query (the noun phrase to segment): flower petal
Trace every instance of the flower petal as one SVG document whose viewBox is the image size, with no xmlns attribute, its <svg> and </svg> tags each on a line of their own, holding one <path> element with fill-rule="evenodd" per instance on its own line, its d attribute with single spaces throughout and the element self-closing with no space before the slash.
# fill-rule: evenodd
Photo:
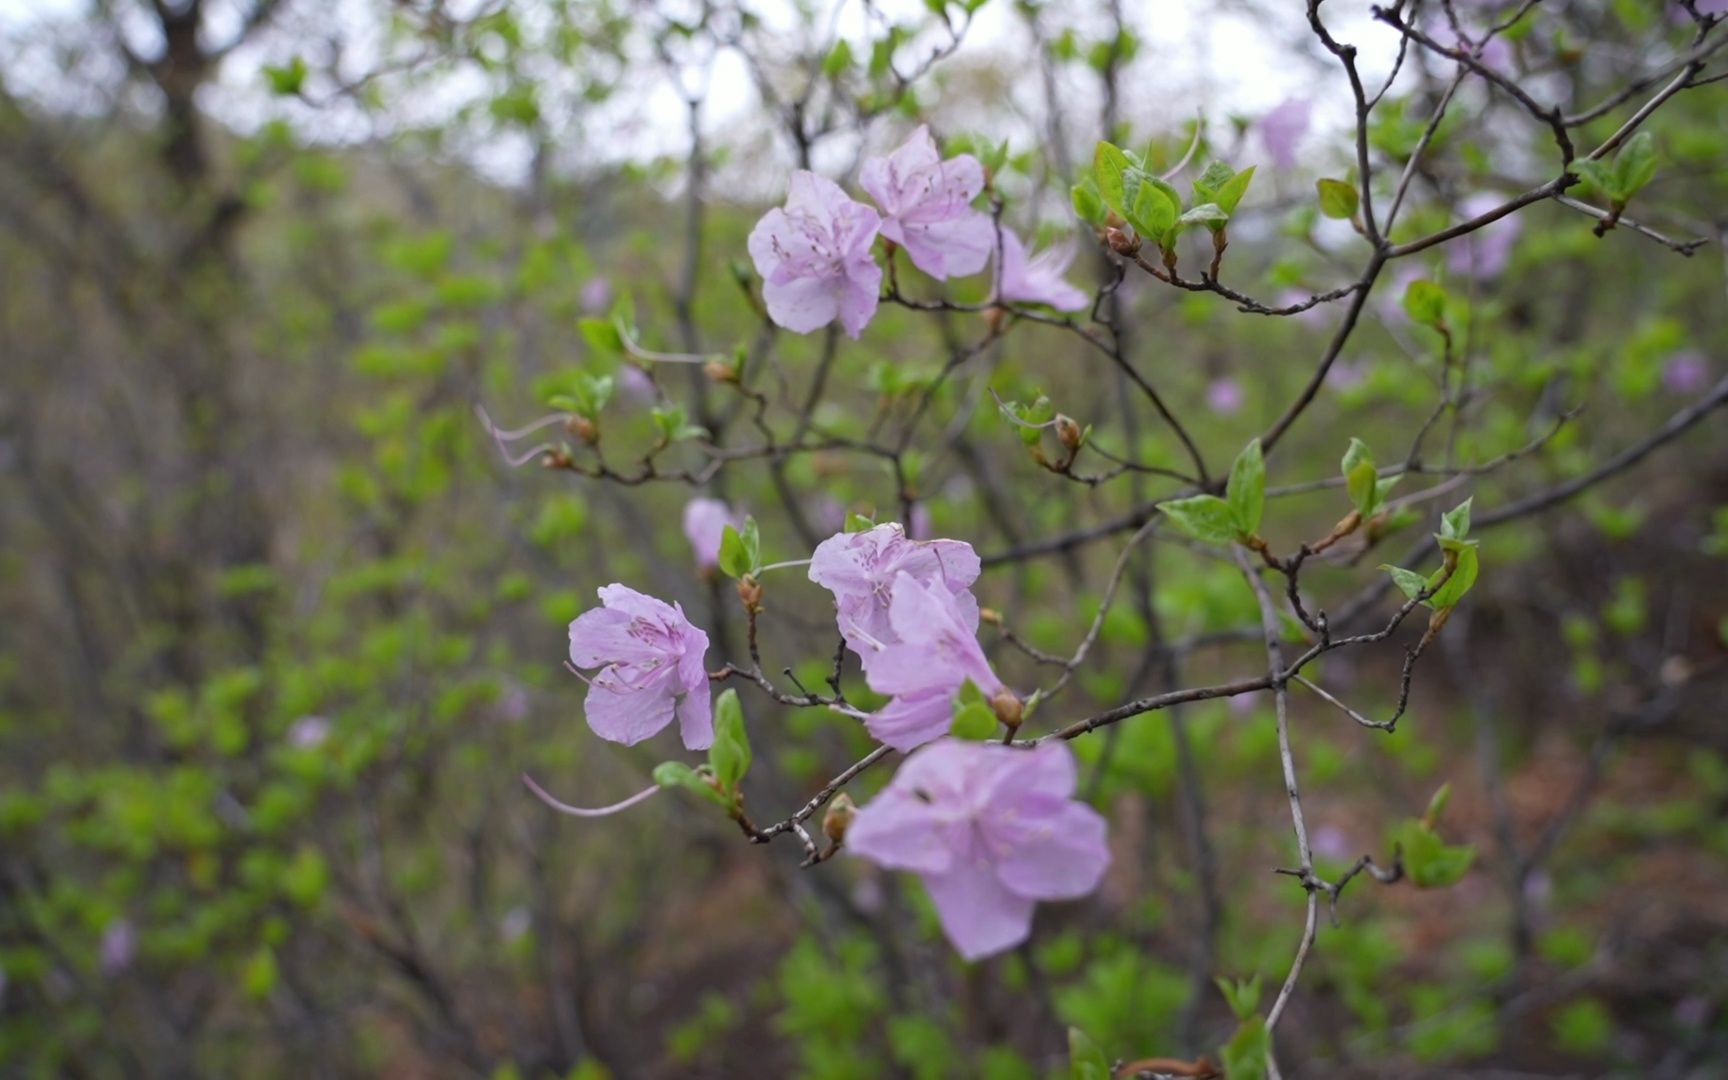
<svg viewBox="0 0 1728 1080">
<path fill-rule="evenodd" d="M 981 823 L 1001 884 L 1018 895 L 1035 900 L 1069 899 L 1087 895 L 1097 887 L 1110 861 L 1106 823 L 1102 816 L 1084 803 L 1033 795 L 1010 805 L 1000 805 Z"/>
<path fill-rule="evenodd" d="M 936 908 L 945 935 L 965 959 L 974 961 L 1009 949 L 1026 940 L 1030 933 L 1034 902 L 1005 888 L 986 863 L 973 862 L 956 866 L 948 873 L 923 875 L 923 881 Z"/>
<path fill-rule="evenodd" d="M 614 690 L 598 679 L 591 685 L 585 703 L 586 719 L 591 729 L 601 738 L 627 745 L 634 745 L 654 735 L 666 727 L 673 718 L 674 700 L 669 679 L 663 676 L 643 687 L 629 690 Z"/>
<path fill-rule="evenodd" d="M 949 839 L 951 808 L 919 797 L 909 788 L 902 788 L 897 781 L 860 809 L 846 833 L 845 848 L 852 853 L 890 869 L 932 873 L 946 872 L 952 864 L 953 853 Z"/>
</svg>

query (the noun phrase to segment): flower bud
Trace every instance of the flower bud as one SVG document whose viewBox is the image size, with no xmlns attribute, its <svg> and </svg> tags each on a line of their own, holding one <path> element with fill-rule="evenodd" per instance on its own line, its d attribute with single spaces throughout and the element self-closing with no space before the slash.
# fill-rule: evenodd
<svg viewBox="0 0 1728 1080">
<path fill-rule="evenodd" d="M 1023 703 L 1013 692 L 1004 688 L 996 693 L 990 700 L 990 704 L 997 717 L 1012 733 L 1018 729 L 1023 717 Z"/>
<path fill-rule="evenodd" d="M 703 371 L 710 380 L 720 383 L 734 383 L 738 381 L 737 371 L 732 365 L 712 360 L 703 364 Z"/>
<path fill-rule="evenodd" d="M 992 608 L 981 607 L 979 611 L 979 617 L 981 622 L 999 626 L 1002 622 L 1002 618 L 1001 613 Z"/>
<path fill-rule="evenodd" d="M 848 794 L 840 792 L 829 804 L 822 820 L 822 830 L 834 846 L 838 847 L 843 843 L 846 832 L 857 815 L 857 806 Z"/>
<path fill-rule="evenodd" d="M 540 463 L 543 468 L 550 469 L 558 469 L 569 468 L 573 463 L 569 453 L 562 447 L 557 447 L 546 451 L 541 457 Z"/>
<path fill-rule="evenodd" d="M 1009 313 L 1007 308 L 998 304 L 990 307 L 984 313 L 985 320 L 989 330 L 993 333 L 999 332 L 1002 328 L 1003 323 Z"/>
<path fill-rule="evenodd" d="M 747 612 L 753 614 L 759 612 L 761 607 L 762 587 L 754 577 L 746 575 L 737 582 L 737 593 Z"/>
<path fill-rule="evenodd" d="M 567 430 L 588 445 L 593 445 L 598 442 L 599 432 L 595 423 L 586 417 L 573 413 L 567 420 L 565 425 Z"/>
<path fill-rule="evenodd" d="M 1080 426 L 1071 418 L 1063 414 L 1058 414 L 1054 419 L 1054 433 L 1063 446 L 1069 451 L 1071 455 L 1078 452 L 1083 438 L 1083 432 Z"/>
<path fill-rule="evenodd" d="M 1138 254 L 1142 244 L 1141 239 L 1136 235 L 1131 235 L 1118 228 L 1107 228 L 1105 235 L 1106 240 L 1112 251 L 1126 257 L 1132 257 Z"/>
</svg>

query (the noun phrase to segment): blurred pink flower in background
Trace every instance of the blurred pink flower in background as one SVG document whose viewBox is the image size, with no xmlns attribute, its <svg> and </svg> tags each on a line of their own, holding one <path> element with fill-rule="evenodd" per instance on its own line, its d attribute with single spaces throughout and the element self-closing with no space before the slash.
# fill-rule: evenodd
<svg viewBox="0 0 1728 1080">
<path fill-rule="evenodd" d="M 970 205 L 984 187 L 984 170 L 976 158 L 966 153 L 944 162 L 927 125 L 919 127 L 902 146 L 886 157 L 866 158 L 859 173 L 859 184 L 873 199 L 882 213 L 881 235 L 903 247 L 916 267 L 936 279 L 976 273 L 983 268 L 995 246 L 995 226 L 990 217 Z"/>
<path fill-rule="evenodd" d="M 1496 278 L 1508 265 L 1514 247 L 1522 231 L 1522 222 L 1514 212 L 1450 242 L 1445 247 L 1447 267 L 1452 273 L 1479 280 Z M 1479 192 L 1464 199 L 1458 206 L 1458 220 L 1466 221 L 1495 209 L 1508 200 L 1494 192 Z"/>
<path fill-rule="evenodd" d="M 585 313 L 592 314 L 605 310 L 611 303 L 613 296 L 613 290 L 609 279 L 602 275 L 597 275 L 588 279 L 581 288 L 579 296 L 581 308 Z"/>
<path fill-rule="evenodd" d="M 624 397 L 635 404 L 645 406 L 652 405 L 658 401 L 658 392 L 652 377 L 640 367 L 632 363 L 627 363 L 620 366 L 616 376 L 618 386 Z"/>
<path fill-rule="evenodd" d="M 723 500 L 700 496 L 689 500 L 684 509 L 682 519 L 683 530 L 693 550 L 698 568 L 704 569 L 716 566 L 725 528 L 730 525 L 735 528 L 741 526 L 738 518 Z"/>
<path fill-rule="evenodd" d="M 137 942 L 136 928 L 130 919 L 122 916 L 111 920 L 104 929 L 99 946 L 99 964 L 104 975 L 113 976 L 122 972 L 130 966 L 136 954 Z"/>
<path fill-rule="evenodd" d="M 1314 328 L 1322 328 L 1331 326 L 1331 317 L 1327 304 L 1316 304 L 1289 317 L 1306 326 Z M 1274 298 L 1274 306 L 1287 307 L 1306 302 L 1311 299 L 1313 294 L 1305 290 L 1292 287 L 1281 290 Z"/>
<path fill-rule="evenodd" d="M 798 333 L 809 333 L 839 319 L 846 333 L 855 340 L 877 310 L 882 273 L 871 251 L 881 220 L 876 211 L 850 198 L 837 184 L 812 172 L 800 170 L 792 175 L 785 207 L 768 210 L 751 232 L 746 246 L 764 283 L 763 296 L 771 319 L 778 325 Z"/>
<path fill-rule="evenodd" d="M 1325 385 L 1339 391 L 1348 390 L 1360 385 L 1366 377 L 1365 366 L 1361 361 L 1341 360 L 1335 362 L 1325 377 Z"/>
<path fill-rule="evenodd" d="M 296 748 L 307 749 L 319 746 L 326 740 L 332 730 L 332 724 L 326 717 L 315 715 L 307 715 L 299 718 L 292 723 L 287 734 L 288 743 Z"/>
<path fill-rule="evenodd" d="M 1311 127 L 1312 102 L 1304 98 L 1291 97 L 1262 115 L 1253 126 L 1274 167 L 1280 170 L 1290 170 L 1297 164 L 1297 149 Z"/>
<path fill-rule="evenodd" d="M 1074 799 L 1076 768 L 1071 750 L 1059 741 L 1029 751 L 996 744 L 946 740 L 915 753 L 874 800 L 860 810 L 847 835 L 847 850 L 881 866 L 918 873 L 929 893 L 946 936 L 965 959 L 975 960 L 1010 949 L 1028 938 L 1036 902 L 1084 897 L 1098 886 L 1110 862 L 1105 819 L 1090 807 Z"/>
<path fill-rule="evenodd" d="M 1662 383 L 1665 389 L 1674 394 L 1692 394 L 1704 389 L 1710 382 L 1710 373 L 1708 360 L 1702 352 L 1694 349 L 1686 349 L 1675 353 L 1663 364 Z"/>
<path fill-rule="evenodd" d="M 1311 839 L 1311 849 L 1315 854 L 1328 859 L 1342 861 L 1354 858 L 1353 849 L 1347 836 L 1342 829 L 1332 825 L 1322 825 L 1314 830 Z"/>
<path fill-rule="evenodd" d="M 1237 412 L 1243 403 L 1244 393 L 1238 381 L 1228 376 L 1224 376 L 1211 381 L 1206 388 L 1205 395 L 1206 404 L 1212 411 L 1221 415 L 1231 415 Z"/>
</svg>

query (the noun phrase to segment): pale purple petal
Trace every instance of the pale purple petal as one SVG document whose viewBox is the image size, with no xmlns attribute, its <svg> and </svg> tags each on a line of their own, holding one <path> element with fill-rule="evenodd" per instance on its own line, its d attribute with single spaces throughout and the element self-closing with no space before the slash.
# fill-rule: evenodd
<svg viewBox="0 0 1728 1080">
<path fill-rule="evenodd" d="M 864 265 L 851 264 L 843 281 L 838 303 L 841 323 L 847 335 L 856 341 L 879 307 L 882 270 L 872 261 Z"/>
<path fill-rule="evenodd" d="M 712 745 L 714 736 L 711 695 L 708 687 L 705 685 L 699 689 L 687 691 L 676 706 L 680 727 L 680 736 L 686 748 L 692 750 L 706 750 Z"/>
<path fill-rule="evenodd" d="M 119 974 L 130 966 L 135 956 L 137 947 L 137 931 L 130 918 L 121 917 L 111 920 L 104 929 L 99 945 L 99 961 L 103 974 L 111 977 Z"/>
<path fill-rule="evenodd" d="M 1003 885 L 987 862 L 962 862 L 948 873 L 923 876 L 924 883 L 936 908 L 944 933 L 964 959 L 974 961 L 1005 951 L 1025 941 L 1030 934 L 1034 901 L 1012 892 Z M 957 853 L 957 861 L 965 856 Z"/>
<path fill-rule="evenodd" d="M 1084 308 L 1090 300 L 1087 294 L 1062 279 L 1075 254 L 1073 247 L 1044 251 L 1035 256 L 1029 256 L 1022 241 L 1015 233 L 1005 227 L 1000 230 L 1001 256 L 997 297 L 1000 301 L 1045 304 L 1058 310 L 1071 311 Z"/>
<path fill-rule="evenodd" d="M 603 676 L 591 685 L 585 701 L 585 712 L 588 725 L 601 738 L 626 745 L 633 745 L 653 736 L 668 726 L 673 717 L 675 700 L 673 683 L 664 676 L 641 688 L 615 688 Z"/>
<path fill-rule="evenodd" d="M 610 304 L 613 294 L 612 286 L 605 276 L 595 276 L 586 281 L 580 290 L 580 303 L 583 311 L 592 314 L 603 310 Z"/>
<path fill-rule="evenodd" d="M 1064 799 L 1040 796 L 1023 799 L 985 819 L 982 825 L 1000 880 L 1012 892 L 1033 900 L 1061 900 L 1087 895 L 1098 886 L 1110 861 L 1104 818 L 1089 806 Z"/>
<path fill-rule="evenodd" d="M 632 632 L 638 620 L 625 611 L 608 608 L 595 608 L 582 613 L 569 625 L 570 661 L 577 668 L 601 667 L 616 661 L 635 663 L 651 661 L 658 653 L 647 642 Z"/>
<path fill-rule="evenodd" d="M 822 277 L 793 277 L 783 281 L 770 278 L 765 281 L 763 295 L 770 318 L 783 328 L 799 333 L 808 333 L 826 326 L 841 314 L 845 281 L 843 277 L 833 275 Z"/>
<path fill-rule="evenodd" d="M 927 801 L 899 782 L 897 781 L 860 810 L 847 831 L 845 843 L 849 851 L 887 868 L 926 873 L 944 873 L 950 868 L 953 857 L 950 833 L 951 815 L 944 806 Z"/>
<path fill-rule="evenodd" d="M 943 687 L 893 698 L 888 704 L 865 719 L 865 726 L 870 735 L 878 741 L 898 751 L 907 752 L 948 734 L 952 726 L 954 687 Z"/>
</svg>

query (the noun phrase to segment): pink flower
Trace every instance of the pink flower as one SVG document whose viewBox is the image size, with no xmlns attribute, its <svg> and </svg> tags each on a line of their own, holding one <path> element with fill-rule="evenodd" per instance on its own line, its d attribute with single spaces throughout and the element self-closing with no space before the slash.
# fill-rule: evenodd
<svg viewBox="0 0 1728 1080">
<path fill-rule="evenodd" d="M 579 297 L 582 310 L 590 314 L 596 313 L 604 309 L 610 304 L 613 294 L 612 286 L 606 277 L 598 275 L 587 280 L 581 288 Z"/>
<path fill-rule="evenodd" d="M 1664 389 L 1675 394 L 1691 394 L 1702 390 L 1708 383 L 1710 374 L 1708 362 L 1702 353 L 1694 349 L 1687 349 L 1675 353 L 1666 361 L 1661 376 Z"/>
<path fill-rule="evenodd" d="M 1049 249 L 1029 257 L 1023 243 L 1015 233 L 1005 227 L 1000 230 L 1001 258 L 997 295 L 999 301 L 1044 304 L 1061 311 L 1079 310 L 1089 303 L 1089 295 L 1064 280 L 1063 275 L 1073 261 L 1075 250 L 1072 245 Z"/>
<path fill-rule="evenodd" d="M 1256 126 L 1259 137 L 1273 165 L 1279 170 L 1289 170 L 1295 167 L 1297 160 L 1297 148 L 1311 126 L 1312 103 L 1306 99 L 1293 97 L 1287 99 L 1261 117 Z"/>
<path fill-rule="evenodd" d="M 1232 415 L 1240 409 L 1244 396 L 1240 384 L 1233 378 L 1221 377 L 1208 384 L 1205 394 L 1206 404 L 1212 411 L 1221 415 Z"/>
<path fill-rule="evenodd" d="M 856 340 L 878 307 L 881 271 L 873 259 L 872 246 L 881 222 L 876 211 L 849 198 L 835 183 L 803 169 L 793 174 L 785 207 L 768 210 L 748 237 L 748 251 L 764 282 L 764 298 L 771 319 L 778 325 L 799 333 L 810 333 L 839 318 L 847 334 Z"/>
<path fill-rule="evenodd" d="M 694 551 L 698 568 L 716 567 L 725 528 L 730 525 L 736 528 L 739 522 L 725 501 L 707 497 L 695 497 L 688 502 L 683 512 L 683 530 Z"/>
<path fill-rule="evenodd" d="M 590 728 L 602 738 L 632 746 L 667 727 L 676 712 L 684 745 L 692 751 L 709 747 L 713 734 L 709 680 L 704 664 L 708 635 L 690 623 L 679 606 L 668 604 L 616 583 L 597 590 L 604 607 L 586 611 L 569 625 L 570 659 L 575 668 L 601 668 L 590 681 L 584 711 Z"/>
<path fill-rule="evenodd" d="M 862 532 L 837 534 L 822 542 L 813 552 L 808 574 L 810 580 L 835 594 L 838 628 L 847 645 L 859 656 L 867 670 L 880 649 L 898 641 L 890 615 L 891 590 L 898 576 L 905 573 L 921 584 L 940 583 L 947 593 L 961 599 L 962 617 L 977 627 L 977 604 L 968 591 L 980 573 L 981 564 L 970 544 L 955 540 L 909 541 L 899 523 L 886 523 Z"/>
<path fill-rule="evenodd" d="M 1453 241 L 1446 249 L 1446 265 L 1452 273 L 1480 280 L 1496 278 L 1509 264 L 1513 248 L 1522 230 L 1522 222 L 1514 215 L 1509 215 Z M 1459 205 L 1458 214 L 1461 221 L 1467 221 L 1499 207 L 1507 200 L 1493 192 L 1481 192 L 1466 198 Z"/>
<path fill-rule="evenodd" d="M 1322 825 L 1314 831 L 1311 841 L 1311 848 L 1314 854 L 1329 859 L 1340 861 L 1349 859 L 1353 853 L 1349 839 L 1341 829 L 1332 825 Z"/>
<path fill-rule="evenodd" d="M 137 935 L 135 926 L 128 918 L 121 917 L 111 920 L 104 929 L 99 945 L 99 962 L 103 974 L 109 976 L 118 975 L 131 965 L 136 953 Z"/>
<path fill-rule="evenodd" d="M 859 811 L 848 832 L 845 846 L 852 852 L 885 867 L 918 873 L 933 900 L 946 936 L 964 958 L 973 961 L 1008 949 L 1028 939 L 1036 902 L 1084 897 L 1097 887 L 1110 861 L 1104 817 L 1074 798 L 1076 770 L 1072 752 L 1062 743 L 1048 743 L 1029 751 L 1001 745 L 950 740 L 926 748 L 911 756 L 880 795 Z"/>
<path fill-rule="evenodd" d="M 940 581 L 923 583 L 900 571 L 892 586 L 889 614 L 895 641 L 875 643 L 875 654 L 865 664 L 865 680 L 873 691 L 893 696 L 890 702 L 864 721 L 871 736 L 898 750 L 907 751 L 946 734 L 952 725 L 954 699 L 967 681 L 972 682 L 988 701 L 1011 693 L 994 673 L 977 640 L 978 610 L 969 592 L 956 596 Z"/>
<path fill-rule="evenodd" d="M 323 716 L 308 715 L 296 719 L 288 730 L 287 737 L 289 744 L 297 748 L 308 749 L 319 746 L 327 739 L 332 727 L 331 722 Z"/>
<path fill-rule="evenodd" d="M 920 126 L 902 146 L 886 157 L 866 158 L 859 173 L 859 182 L 882 211 L 881 235 L 905 248 L 914 265 L 936 279 L 975 273 L 983 268 L 995 246 L 995 227 L 990 217 L 970 205 L 984 187 L 984 169 L 974 156 L 962 154 L 944 163 L 927 126 Z"/>
<path fill-rule="evenodd" d="M 631 362 L 620 366 L 617 375 L 618 386 L 624 398 L 637 405 L 651 406 L 657 402 L 659 394 L 653 378 L 640 367 Z"/>
</svg>

